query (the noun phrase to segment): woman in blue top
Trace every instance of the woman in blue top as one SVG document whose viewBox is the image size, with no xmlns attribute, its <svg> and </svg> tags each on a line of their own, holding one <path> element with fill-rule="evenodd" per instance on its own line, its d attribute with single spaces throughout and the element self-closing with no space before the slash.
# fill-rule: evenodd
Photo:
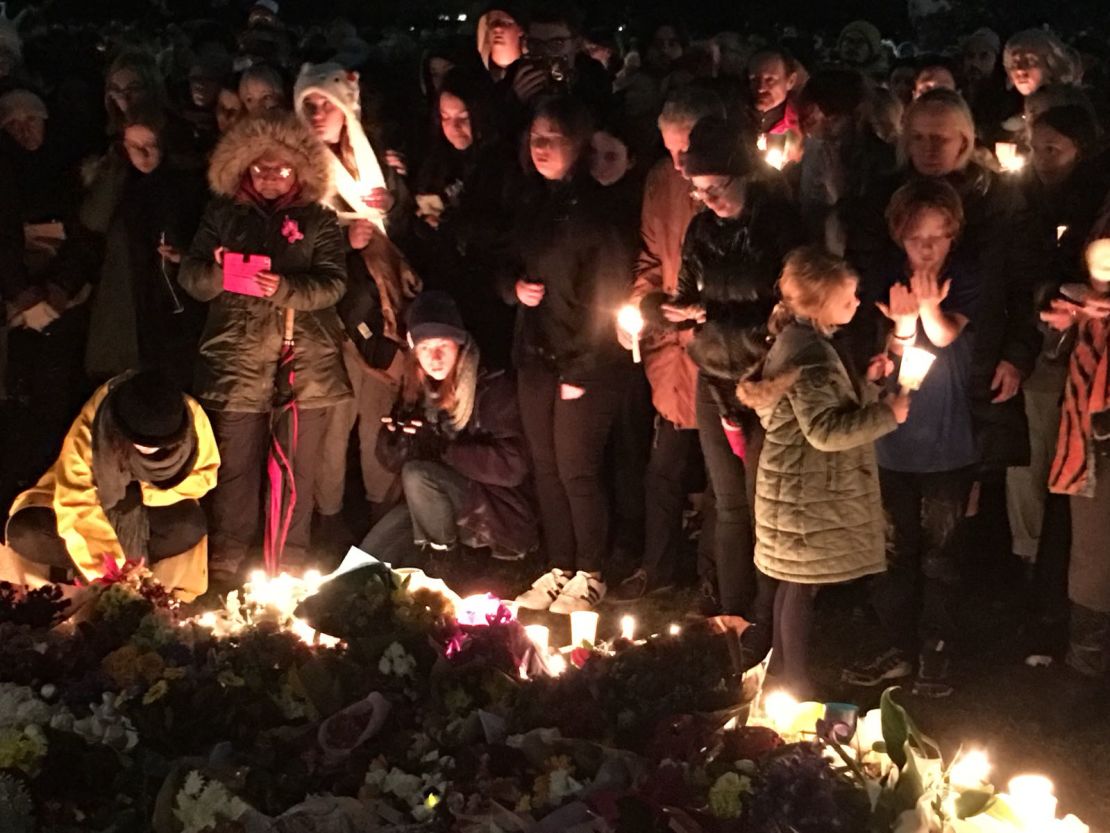
<svg viewBox="0 0 1110 833">
<path fill-rule="evenodd" d="M 874 601 L 891 644 L 878 657 L 847 670 L 845 680 L 858 685 L 874 685 L 914 673 L 913 654 L 920 653 L 914 692 L 930 697 L 951 694 L 948 678 L 949 645 L 954 627 L 953 610 L 959 571 L 953 548 L 953 536 L 966 510 L 977 456 L 972 421 L 970 387 L 973 350 L 972 328 L 979 291 L 978 273 L 956 243 L 965 219 L 958 192 L 941 179 L 917 179 L 897 190 L 886 211 L 890 234 L 904 252 L 900 263 L 890 270 L 889 301 L 878 306 L 893 325 L 890 354 L 897 363 L 906 347 L 915 346 L 933 353 L 936 358 L 915 397 L 908 420 L 894 432 L 876 441 L 883 504 L 888 526 L 888 571 L 878 579 Z"/>
</svg>

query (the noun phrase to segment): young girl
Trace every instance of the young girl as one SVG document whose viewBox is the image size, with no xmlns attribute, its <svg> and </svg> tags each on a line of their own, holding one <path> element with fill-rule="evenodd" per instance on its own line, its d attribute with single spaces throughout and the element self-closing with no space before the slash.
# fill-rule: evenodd
<svg viewBox="0 0 1110 833">
<path fill-rule="evenodd" d="M 909 410 L 908 393 L 877 401 L 874 386 L 858 387 L 832 345 L 831 333 L 851 320 L 858 306 L 857 277 L 843 261 L 816 247 L 803 247 L 789 254 L 779 284 L 782 299 L 770 323 L 774 341 L 762 366 L 761 381 L 742 381 L 736 390 L 740 400 L 757 411 L 766 432 L 757 472 L 755 506 L 756 528 L 755 565 L 763 575 L 777 583 L 774 601 L 772 674 L 799 698 L 811 694 L 806 661 L 813 602 L 818 586 L 849 581 L 884 570 L 884 526 L 873 443 L 905 421 Z M 887 368 L 877 361 L 867 375 L 877 381 Z"/>
</svg>

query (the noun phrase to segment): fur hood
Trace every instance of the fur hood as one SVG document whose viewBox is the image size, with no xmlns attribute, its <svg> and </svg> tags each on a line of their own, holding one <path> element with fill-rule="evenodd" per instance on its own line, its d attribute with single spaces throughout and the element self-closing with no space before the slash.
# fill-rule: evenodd
<svg viewBox="0 0 1110 833">
<path fill-rule="evenodd" d="M 797 381 L 800 374 L 800 368 L 794 368 L 775 378 L 753 378 L 744 380 L 738 383 L 736 391 L 737 398 L 741 403 L 762 415 L 766 412 L 772 410 Z"/>
<path fill-rule="evenodd" d="M 324 200 L 332 193 L 333 185 L 330 152 L 294 114 L 282 114 L 277 116 L 245 119 L 234 126 L 219 142 L 212 155 L 208 173 L 209 185 L 215 194 L 232 198 L 237 194 L 243 177 L 252 163 L 269 151 L 277 151 L 289 156 L 293 163 L 305 203 L 315 203 Z"/>
</svg>

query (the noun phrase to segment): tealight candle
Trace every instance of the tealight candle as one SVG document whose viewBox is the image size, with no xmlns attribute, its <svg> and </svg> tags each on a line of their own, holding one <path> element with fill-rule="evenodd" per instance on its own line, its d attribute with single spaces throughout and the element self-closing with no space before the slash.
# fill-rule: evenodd
<svg viewBox="0 0 1110 833">
<path fill-rule="evenodd" d="M 987 782 L 991 769 L 991 764 L 987 755 L 981 750 L 972 749 L 961 754 L 952 766 L 949 775 L 949 782 L 952 788 L 962 792 L 969 790 L 981 789 Z"/>
<path fill-rule="evenodd" d="M 575 611 L 570 614 L 572 639 L 572 647 L 577 648 L 585 644 L 591 646 L 595 645 L 599 613 L 592 611 Z"/>
<path fill-rule="evenodd" d="M 899 384 L 904 390 L 911 391 L 919 390 L 925 377 L 935 360 L 935 354 L 920 348 L 909 346 L 904 349 L 898 380 Z"/>
<path fill-rule="evenodd" d="M 620 624 L 621 630 L 621 637 L 626 640 L 630 641 L 634 640 L 636 625 L 636 621 L 634 617 L 630 615 L 626 615 L 621 618 Z"/>
<path fill-rule="evenodd" d="M 640 364 L 641 360 L 640 345 L 640 336 L 644 327 L 644 320 L 638 306 L 634 304 L 629 304 L 622 307 L 618 313 L 618 326 L 632 337 L 632 354 L 634 363 Z"/>
<path fill-rule="evenodd" d="M 529 625 L 525 627 L 525 632 L 539 654 L 546 655 L 549 649 L 550 629 L 544 625 Z"/>
<path fill-rule="evenodd" d="M 1011 779 L 1008 785 L 1009 804 L 1025 831 L 1043 831 L 1048 829 L 1055 819 L 1058 801 L 1054 794 L 1054 786 L 1051 780 L 1046 777 L 1038 775 L 1020 775 Z"/>
</svg>

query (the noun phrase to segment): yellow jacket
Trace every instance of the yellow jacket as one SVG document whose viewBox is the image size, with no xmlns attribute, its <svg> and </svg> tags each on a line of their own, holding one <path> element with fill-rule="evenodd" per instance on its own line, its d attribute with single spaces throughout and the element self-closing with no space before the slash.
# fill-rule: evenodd
<svg viewBox="0 0 1110 833">
<path fill-rule="evenodd" d="M 16 499 L 11 510 L 12 516 L 21 509 L 33 506 L 53 508 L 57 519 L 57 530 L 76 566 L 89 581 L 103 575 L 103 555 L 110 553 L 121 567 L 126 560 L 115 533 L 100 503 L 92 472 L 92 428 L 95 416 L 109 389 L 110 382 L 99 388 L 85 405 L 66 436 L 58 459 L 36 484 Z M 220 459 L 209 419 L 197 402 L 186 396 L 197 436 L 197 457 L 193 470 L 181 483 L 170 489 L 160 489 L 146 483 L 141 484 L 144 505 L 154 507 L 169 506 L 184 500 L 199 499 L 215 487 Z M 207 588 L 207 541 L 206 537 L 188 552 L 158 561 L 151 568 L 156 577 L 169 588 L 177 590 L 179 595 L 189 597 L 204 593 Z"/>
</svg>

